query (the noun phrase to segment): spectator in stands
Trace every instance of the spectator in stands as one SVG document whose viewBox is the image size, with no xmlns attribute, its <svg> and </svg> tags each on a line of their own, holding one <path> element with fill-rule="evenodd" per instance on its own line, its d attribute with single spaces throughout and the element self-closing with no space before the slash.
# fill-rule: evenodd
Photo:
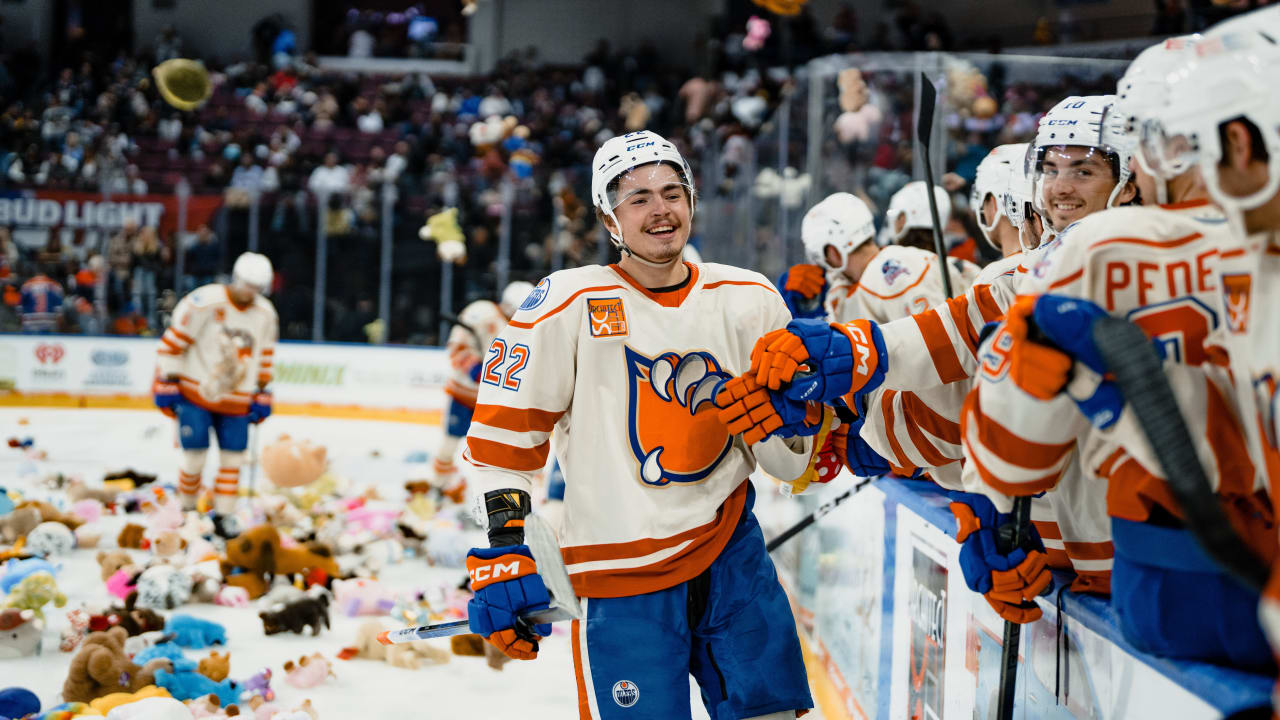
<svg viewBox="0 0 1280 720">
<path fill-rule="evenodd" d="M 73 160 L 68 160 L 62 153 L 60 149 L 54 148 L 40 166 L 34 177 L 35 184 L 52 188 L 69 188 L 75 179 L 77 167 Z"/>
<path fill-rule="evenodd" d="M 157 294 L 157 278 L 167 260 L 168 249 L 161 244 L 155 226 L 145 226 L 140 229 L 133 243 L 132 301 L 135 307 L 149 323 L 154 324 L 155 302 Z"/>
<path fill-rule="evenodd" d="M 157 64 L 170 59 L 183 57 L 182 52 L 182 40 L 173 25 L 167 25 L 161 31 L 155 42 L 155 60 Z"/>
<path fill-rule="evenodd" d="M 350 188 L 350 171 L 346 166 L 339 164 L 339 157 L 336 152 L 332 151 L 325 154 L 323 164 L 315 169 L 310 176 L 307 186 L 311 192 L 321 195 L 346 193 Z"/>
<path fill-rule="evenodd" d="M 187 282 L 183 290 L 184 294 L 195 288 L 214 282 L 218 269 L 221 251 L 218 243 L 218 239 L 207 224 L 202 224 L 197 228 L 195 243 L 186 251 L 185 268 L 188 274 L 186 278 Z"/>
<path fill-rule="evenodd" d="M 9 280 L 14 276 L 18 267 L 20 258 L 19 250 L 13 241 L 8 227 L 0 226 L 0 281 Z"/>
<path fill-rule="evenodd" d="M 21 299 L 19 310 L 23 332 L 34 333 L 51 333 L 57 329 L 58 317 L 63 301 L 63 290 L 61 285 L 47 275 L 43 267 L 38 267 L 33 276 L 22 285 L 20 293 Z"/>
<path fill-rule="evenodd" d="M 132 163 L 124 167 L 123 173 L 113 173 L 110 179 L 102 182 L 102 189 L 106 192 L 114 194 L 137 195 L 146 195 L 149 188 L 147 182 L 141 178 L 138 167 Z"/>
<path fill-rule="evenodd" d="M 239 159 L 239 163 L 233 172 L 229 187 L 233 189 L 247 192 L 261 192 L 262 186 L 263 168 L 255 162 L 255 158 L 249 153 L 242 153 Z"/>
<path fill-rule="evenodd" d="M 353 110 L 356 114 L 356 126 L 362 133 L 373 134 L 381 133 L 384 128 L 384 122 L 383 111 L 386 105 L 380 100 L 371 106 L 365 98 L 357 98 L 353 106 Z"/>
<path fill-rule="evenodd" d="M 133 265 L 133 250 L 138 237 L 138 222 L 132 218 L 126 218 L 119 232 L 109 239 L 106 250 L 106 258 L 110 273 L 108 283 L 108 302 L 120 307 L 130 296 Z"/>
</svg>

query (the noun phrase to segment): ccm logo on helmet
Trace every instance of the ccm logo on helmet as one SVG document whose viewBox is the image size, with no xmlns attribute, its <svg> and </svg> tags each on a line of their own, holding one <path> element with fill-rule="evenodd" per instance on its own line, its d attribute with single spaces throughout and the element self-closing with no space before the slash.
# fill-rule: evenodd
<svg viewBox="0 0 1280 720">
<path fill-rule="evenodd" d="M 627 146 L 624 151 L 631 151 L 651 146 L 656 145 L 656 141 L 649 141 Z"/>
<path fill-rule="evenodd" d="M 504 575 L 517 576 L 519 571 L 519 561 L 515 561 L 508 563 L 496 563 L 490 566 L 482 566 L 467 571 L 473 582 L 482 582 L 486 580 L 499 578 Z"/>
<path fill-rule="evenodd" d="M 1072 126 L 1077 124 L 1078 120 L 1060 119 L 1055 120 L 1048 120 L 1045 124 L 1049 126 Z"/>
</svg>

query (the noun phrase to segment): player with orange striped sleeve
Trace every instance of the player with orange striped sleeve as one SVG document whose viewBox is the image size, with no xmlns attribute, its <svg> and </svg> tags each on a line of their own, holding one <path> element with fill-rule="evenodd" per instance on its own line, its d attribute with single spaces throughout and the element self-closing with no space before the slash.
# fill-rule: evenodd
<svg viewBox="0 0 1280 720">
<path fill-rule="evenodd" d="M 688 677 L 695 677 L 710 716 L 781 720 L 813 706 L 793 618 L 751 509 L 755 492 L 747 477 L 758 464 L 773 476 L 804 483 L 820 474 L 817 463 L 832 421 L 830 409 L 799 404 L 799 416 L 816 411 L 792 438 L 741 437 L 720 422 L 715 399 L 728 377 L 746 370 L 754 339 L 787 323 L 791 316 L 777 290 L 760 274 L 722 265 L 682 263 L 696 202 L 691 171 L 675 146 L 655 133 L 641 131 L 610 139 L 593 159 L 592 201 L 622 256 L 618 263 L 556 272 L 541 281 L 490 346 L 481 367 L 479 396 L 463 457 L 475 466 L 471 479 L 492 547 L 472 549 L 466 560 L 476 594 L 468 606 L 471 628 L 515 658 L 533 658 L 549 627 L 524 628 L 514 616 L 545 606 L 548 596 L 523 538 L 523 519 L 530 511 L 530 480 L 546 463 L 552 431 L 566 480 L 559 539 L 573 589 L 581 596 L 585 617 L 570 630 L 581 718 L 664 718 L 689 717 Z"/>
<path fill-rule="evenodd" d="M 447 401 L 444 433 L 432 463 L 436 486 L 452 501 L 462 503 L 465 498 L 466 484 L 455 463 L 458 447 L 470 425 L 477 396 L 482 355 L 505 326 L 517 308 L 533 289 L 533 285 L 524 281 L 513 281 L 506 286 L 498 303 L 488 300 L 477 300 L 470 303 L 461 311 L 448 336 L 446 346 L 451 368 L 445 387 Z"/>
<path fill-rule="evenodd" d="M 1250 462 L 1232 381 L 1207 344 L 1221 328 L 1219 261 L 1239 246 L 1222 211 L 1211 203 L 1199 168 L 1154 178 L 1141 156 L 1134 167 L 1145 193 L 1174 201 L 1165 205 L 1116 209 L 1090 216 L 1067 229 L 1036 270 L 1048 295 L 1020 299 L 1003 327 L 984 346 L 984 371 L 961 420 L 967 456 L 983 481 L 998 493 L 1022 495 L 1081 481 L 1082 489 L 1064 493 L 1090 505 L 1105 494 L 1114 540 L 1115 559 L 1111 582 L 1122 631 L 1138 648 L 1164 655 L 1255 666 L 1269 662 L 1269 651 L 1251 617 L 1241 621 L 1231 609 L 1249 607 L 1256 600 L 1201 555 L 1186 552 L 1195 543 L 1182 527 L 1181 513 L 1140 430 L 1123 408 L 1112 384 L 1100 381 L 1101 365 L 1090 338 L 1089 323 L 1105 314 L 1125 317 L 1142 327 L 1172 364 L 1169 374 L 1201 457 L 1234 525 L 1263 557 L 1275 555 L 1275 529 L 1269 500 L 1259 491 L 1257 468 Z M 1103 132 L 1123 138 L 1125 126 L 1140 126 L 1147 111 L 1167 103 L 1166 75 L 1198 53 L 1192 43 L 1164 44 L 1141 55 L 1121 83 L 1122 97 Z M 1185 611 L 1198 607 L 1222 608 L 1236 619 L 1189 622 Z M 1078 456 L 1084 475 L 1063 475 L 1063 466 Z"/>
<path fill-rule="evenodd" d="M 236 533 L 229 518 L 236 505 L 239 475 L 247 444 L 249 424 L 260 422 L 271 414 L 272 396 L 266 389 L 272 379 L 274 350 L 278 335 L 278 315 L 264 294 L 270 291 L 274 274 L 269 259 L 251 251 L 236 258 L 230 283 L 206 285 L 187 294 L 174 309 L 171 325 L 162 336 L 157 351 L 157 365 L 153 393 L 156 406 L 178 420 L 179 440 L 183 451 L 178 483 L 179 495 L 184 509 L 195 509 L 211 431 L 216 435 L 219 448 L 219 469 L 214 489 L 215 525 L 224 536 Z"/>
</svg>

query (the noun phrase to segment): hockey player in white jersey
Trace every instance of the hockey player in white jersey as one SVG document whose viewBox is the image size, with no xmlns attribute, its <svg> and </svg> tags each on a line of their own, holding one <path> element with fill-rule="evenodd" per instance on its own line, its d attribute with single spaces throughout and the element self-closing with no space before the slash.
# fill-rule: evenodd
<svg viewBox="0 0 1280 720">
<path fill-rule="evenodd" d="M 1005 200 L 1015 168 L 1020 170 L 1025 162 L 1028 145 L 1024 143 L 998 145 L 977 166 L 970 196 L 970 206 L 975 215 L 975 219 L 984 240 L 1005 258 L 1023 251 L 1020 228 L 1014 226 L 1008 213 Z"/>
<path fill-rule="evenodd" d="M 804 482 L 816 472 L 831 412 L 799 404 L 799 415 L 814 410 L 804 436 L 782 439 L 743 438 L 720 422 L 714 399 L 729 376 L 745 371 L 755 337 L 786 324 L 790 316 L 777 291 L 759 274 L 722 265 L 681 262 L 696 205 L 690 169 L 671 142 L 644 130 L 611 139 L 599 149 L 593 162 L 592 201 L 621 254 L 618 264 L 559 271 L 542 280 L 489 348 L 464 458 L 477 467 L 472 476 L 492 547 L 472 549 L 466 561 L 476 595 L 468 606 L 471 628 L 515 658 L 532 658 L 550 627 L 518 628 L 514 615 L 546 605 L 548 596 L 523 538 L 523 519 L 530 510 L 530 480 L 545 464 L 553 429 L 566 482 L 560 538 L 565 564 L 586 616 L 570 630 L 582 718 L 689 718 L 688 677 L 694 675 L 711 718 L 790 718 L 812 705 L 794 622 L 751 510 L 754 491 L 747 477 L 758 461 L 774 477 Z"/>
<path fill-rule="evenodd" d="M 523 281 L 513 281 L 505 288 L 498 303 L 488 300 L 477 300 L 464 307 L 450 331 L 446 344 L 451 370 L 444 390 L 449 399 L 446 406 L 444 433 L 432 463 L 436 486 L 450 500 L 460 503 L 464 501 L 466 484 L 455 463 L 458 446 L 470 426 L 476 401 L 483 356 L 519 306 L 533 289 L 533 284 Z"/>
<path fill-rule="evenodd" d="M 259 423 L 271 414 L 272 397 L 268 387 L 273 375 L 273 355 L 278 336 L 278 315 L 265 294 L 270 291 L 274 272 L 267 257 L 251 252 L 242 254 L 234 264 L 230 283 L 201 286 L 183 298 L 174 309 L 171 326 L 162 335 L 157 352 L 156 378 L 153 386 L 154 402 L 164 413 L 177 418 L 182 456 L 178 486 L 184 509 L 195 509 L 211 431 L 217 438 L 219 453 L 213 504 L 215 523 L 223 535 L 235 533 L 226 518 L 235 509 L 240 471 L 247 445 L 248 425 Z"/>
</svg>

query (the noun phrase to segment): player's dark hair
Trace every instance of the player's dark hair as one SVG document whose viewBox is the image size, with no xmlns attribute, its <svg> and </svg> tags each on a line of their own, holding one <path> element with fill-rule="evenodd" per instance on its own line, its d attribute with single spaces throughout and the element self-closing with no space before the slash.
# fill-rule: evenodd
<svg viewBox="0 0 1280 720">
<path fill-rule="evenodd" d="M 1254 159 L 1264 162 L 1269 162 L 1269 154 L 1259 128 L 1245 116 L 1241 115 L 1220 123 L 1218 127 L 1219 146 L 1225 149 L 1227 145 L 1226 127 L 1233 122 L 1241 122 L 1246 128 L 1250 138 Z M 1227 162 L 1224 156 L 1219 162 Z"/>
<path fill-rule="evenodd" d="M 913 247 L 925 250 L 931 253 L 935 253 L 935 248 L 933 240 L 933 230 L 930 228 L 913 228 L 905 232 L 905 235 L 894 243 L 906 247 Z"/>
</svg>

